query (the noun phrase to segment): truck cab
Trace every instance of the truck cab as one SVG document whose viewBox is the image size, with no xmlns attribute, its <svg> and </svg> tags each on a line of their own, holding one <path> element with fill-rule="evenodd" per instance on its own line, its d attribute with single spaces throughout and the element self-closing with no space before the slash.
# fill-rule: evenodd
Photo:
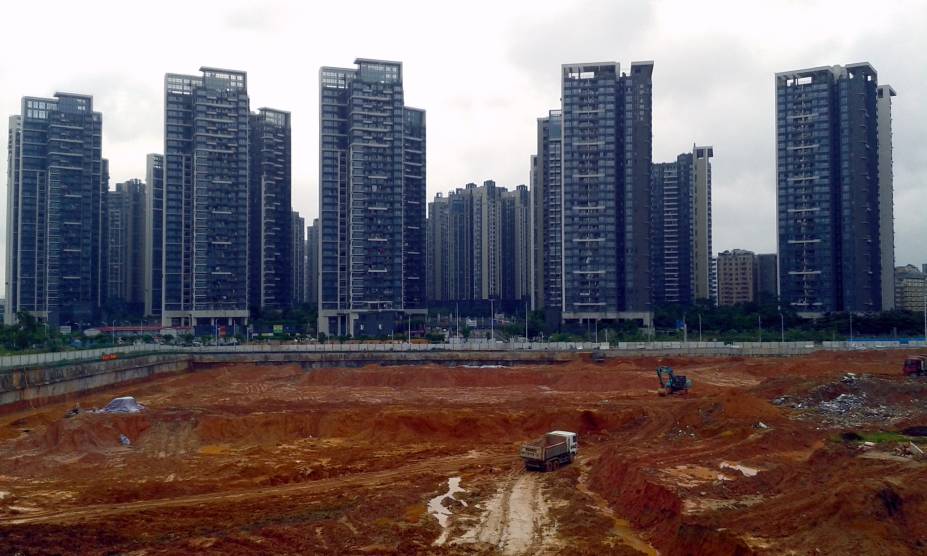
<svg viewBox="0 0 927 556">
<path fill-rule="evenodd" d="M 912 356 L 905 360 L 903 368 L 903 374 L 907 376 L 927 376 L 927 357 L 921 356 Z"/>
<path fill-rule="evenodd" d="M 552 431 L 548 434 L 556 435 L 562 437 L 567 443 L 568 448 L 571 456 L 575 457 L 578 450 L 578 437 L 577 433 L 566 431 Z"/>
<path fill-rule="evenodd" d="M 521 445 L 520 455 L 524 461 L 525 469 L 541 471 L 554 471 L 567 464 L 571 463 L 575 457 L 578 450 L 578 435 L 573 432 L 556 430 L 549 432 L 537 440 Z"/>
</svg>

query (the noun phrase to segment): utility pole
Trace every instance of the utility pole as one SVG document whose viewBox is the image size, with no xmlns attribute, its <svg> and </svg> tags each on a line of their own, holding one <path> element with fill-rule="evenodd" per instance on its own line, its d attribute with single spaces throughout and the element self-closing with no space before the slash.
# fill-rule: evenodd
<svg viewBox="0 0 927 556">
<path fill-rule="evenodd" d="M 780 315 L 781 330 L 780 335 L 780 342 L 784 344 L 784 317 L 780 310 L 779 316 Z"/>
<path fill-rule="evenodd" d="M 849 314 L 849 318 L 850 338 L 850 342 L 853 342 L 853 314 L 851 311 Z"/>
<path fill-rule="evenodd" d="M 456 321 L 457 337 L 460 338 L 459 307 L 459 302 L 455 303 Z"/>
<path fill-rule="evenodd" d="M 526 344 L 529 340 L 528 324 L 529 312 L 528 302 L 526 299 L 525 304 L 526 313 L 525 320 L 525 342 Z"/>
<path fill-rule="evenodd" d="M 598 342 L 598 318 L 596 318 L 595 323 L 595 340 L 597 344 Z"/>
<path fill-rule="evenodd" d="M 762 327 L 761 316 L 762 315 L 758 314 L 758 324 L 759 342 L 762 342 Z"/>
<path fill-rule="evenodd" d="M 684 342 L 685 343 L 687 343 L 687 328 L 686 315 L 684 314 L 683 322 Z"/>
<path fill-rule="evenodd" d="M 698 314 L 699 334 L 699 343 L 703 342 L 702 341 L 702 322 L 700 313 Z"/>
</svg>

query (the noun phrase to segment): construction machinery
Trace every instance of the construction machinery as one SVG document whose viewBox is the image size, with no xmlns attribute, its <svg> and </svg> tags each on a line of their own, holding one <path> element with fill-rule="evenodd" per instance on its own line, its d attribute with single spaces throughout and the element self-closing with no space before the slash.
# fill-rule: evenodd
<svg viewBox="0 0 927 556">
<path fill-rule="evenodd" d="M 671 367 L 662 366 L 656 369 L 657 374 L 661 389 L 660 394 L 662 396 L 676 394 L 687 394 L 693 383 L 690 379 L 683 375 L 676 375 Z"/>
<path fill-rule="evenodd" d="M 520 455 L 524 461 L 525 468 L 529 470 L 550 471 L 556 470 L 562 465 L 572 462 L 578 450 L 578 437 L 576 433 L 565 431 L 551 431 L 539 439 L 525 444 L 520 448 Z"/>
<path fill-rule="evenodd" d="M 927 376 L 927 357 L 923 356 L 911 356 L 906 359 L 903 366 L 903 374 L 906 376 Z"/>
</svg>

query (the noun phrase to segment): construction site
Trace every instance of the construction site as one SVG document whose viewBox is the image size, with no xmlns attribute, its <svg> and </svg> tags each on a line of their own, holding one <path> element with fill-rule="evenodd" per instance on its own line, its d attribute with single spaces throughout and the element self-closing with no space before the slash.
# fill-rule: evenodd
<svg viewBox="0 0 927 556">
<path fill-rule="evenodd" d="M 577 354 L 551 362 L 450 364 L 405 362 L 348 368 L 311 368 L 295 363 L 216 363 L 66 396 L 0 414 L 0 552 L 7 554 L 512 554 L 724 554 L 926 554 L 927 544 L 927 377 L 902 371 L 917 350 L 819 352 L 795 357 L 666 357 Z M 556 465 L 529 471 L 526 453 L 543 456 L 545 449 L 524 446 L 551 431 L 561 431 L 573 452 L 561 452 Z"/>
</svg>

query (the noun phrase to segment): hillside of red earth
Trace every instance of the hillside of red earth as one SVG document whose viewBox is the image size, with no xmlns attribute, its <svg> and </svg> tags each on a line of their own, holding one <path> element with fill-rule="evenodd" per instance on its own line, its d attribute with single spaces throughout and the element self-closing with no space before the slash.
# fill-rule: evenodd
<svg viewBox="0 0 927 556">
<path fill-rule="evenodd" d="M 298 366 L 230 366 L 174 375 L 94 393 L 63 403 L 0 416 L 0 553 L 7 554 L 492 554 L 836 554 L 926 554 L 927 542 L 927 378 L 905 378 L 900 371 L 908 351 L 859 351 L 790 358 L 609 358 L 600 363 L 583 356 L 567 364 L 487 368 L 415 366 L 306 370 Z M 571 464 L 547 473 L 524 471 L 518 446 L 554 429 L 579 433 L 579 457 Z M 657 366 L 670 366 L 694 382 L 689 394 L 658 396 Z M 118 396 L 133 396 L 145 409 L 124 415 L 94 411 Z"/>
</svg>

